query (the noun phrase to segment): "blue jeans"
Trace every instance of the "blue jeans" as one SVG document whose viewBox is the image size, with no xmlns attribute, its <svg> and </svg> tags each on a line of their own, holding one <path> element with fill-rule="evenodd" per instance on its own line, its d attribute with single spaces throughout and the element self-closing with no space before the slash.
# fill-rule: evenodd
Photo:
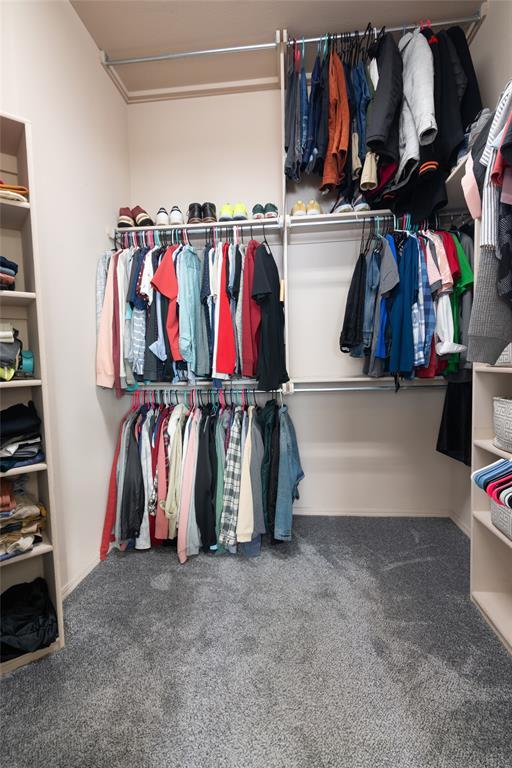
<svg viewBox="0 0 512 768">
<path fill-rule="evenodd" d="M 277 499 L 276 508 L 274 538 L 280 540 L 291 541 L 293 508 L 293 501 L 299 498 L 298 486 L 304 475 L 301 465 L 295 430 L 292 422 L 288 414 L 288 407 L 284 405 L 279 409 L 280 429 L 280 446 Z"/>
</svg>

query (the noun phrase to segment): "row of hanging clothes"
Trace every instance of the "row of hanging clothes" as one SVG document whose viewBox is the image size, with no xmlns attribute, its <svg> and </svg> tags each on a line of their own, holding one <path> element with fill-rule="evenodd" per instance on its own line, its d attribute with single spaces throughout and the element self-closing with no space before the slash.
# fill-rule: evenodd
<svg viewBox="0 0 512 768">
<path fill-rule="evenodd" d="M 279 270 L 265 235 L 262 242 L 252 238 L 246 245 L 237 227 L 226 231 L 222 240 L 222 228 L 207 231 L 209 240 L 196 247 L 191 242 L 191 234 L 185 230 L 163 232 L 156 230 L 118 234 L 115 251 L 101 256 L 98 262 L 96 283 L 97 323 L 96 381 L 99 386 L 114 388 L 118 395 L 143 383 L 165 382 L 194 384 L 197 379 L 212 379 L 219 387 L 223 381 L 238 377 L 257 379 L 259 390 L 278 390 L 288 379 L 285 358 L 284 312 Z"/>
<path fill-rule="evenodd" d="M 309 84 L 305 66 L 305 44 L 295 40 L 289 44 L 288 55 L 285 125 L 285 174 L 297 184 L 303 175 L 319 175 L 321 193 L 337 191 L 337 198 L 332 209 L 338 212 L 366 204 L 373 209 L 391 208 L 395 213 L 410 212 L 418 222 L 447 204 L 445 180 L 458 158 L 467 152 L 467 138 L 482 109 L 478 83 L 464 31 L 459 25 L 434 33 L 428 20 L 409 32 L 405 27 L 399 40 L 384 28 L 377 32 L 369 23 L 365 32 L 326 36 L 319 42 Z"/>
<path fill-rule="evenodd" d="M 373 377 L 394 376 L 398 386 L 399 377 L 410 379 L 416 377 L 431 378 L 442 374 L 454 381 L 465 381 L 471 377 L 471 364 L 466 357 L 473 293 L 473 234 L 470 225 L 448 230 L 439 228 L 439 222 L 413 225 L 408 215 L 398 220 L 394 216 L 384 217 L 382 229 L 380 218 L 373 219 L 368 233 L 363 226 L 359 254 L 348 293 L 343 324 L 339 340 L 340 350 L 362 360 L 364 373 Z"/>
<path fill-rule="evenodd" d="M 139 391 L 132 394 L 132 407 L 121 421 L 112 466 L 100 554 L 101 559 L 105 558 L 112 544 L 120 550 L 144 550 L 163 545 L 176 547 L 180 563 L 201 551 L 212 554 L 240 552 L 248 556 L 259 555 L 264 536 L 273 543 L 292 540 L 293 501 L 299 498 L 298 487 L 303 476 L 295 430 L 286 405 L 273 398 L 260 407 L 254 391 L 227 389 Z"/>
</svg>

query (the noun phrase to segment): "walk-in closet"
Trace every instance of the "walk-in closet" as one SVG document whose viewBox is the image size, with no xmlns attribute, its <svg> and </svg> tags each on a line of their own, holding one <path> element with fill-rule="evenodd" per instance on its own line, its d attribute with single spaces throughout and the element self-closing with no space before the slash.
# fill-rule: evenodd
<svg viewBox="0 0 512 768">
<path fill-rule="evenodd" d="M 507 0 L 428 1 L 330 0 L 7 0 L 1 2 L 0 173 L 0 728 L 3 756 L 11 768 L 177 767 L 509 768 L 512 762 L 512 69 L 512 3 Z"/>
</svg>

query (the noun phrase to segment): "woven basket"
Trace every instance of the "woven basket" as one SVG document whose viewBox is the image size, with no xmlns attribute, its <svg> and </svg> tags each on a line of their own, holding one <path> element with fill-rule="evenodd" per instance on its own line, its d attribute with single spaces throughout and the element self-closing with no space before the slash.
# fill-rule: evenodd
<svg viewBox="0 0 512 768">
<path fill-rule="evenodd" d="M 507 451 L 512 452 L 512 399 L 495 397 L 493 403 L 495 437 L 494 444 L 501 449 Z"/>
<path fill-rule="evenodd" d="M 512 510 L 498 503 L 493 499 L 491 499 L 490 510 L 491 508 L 491 518 L 493 525 L 501 531 L 507 537 L 512 540 Z"/>
<path fill-rule="evenodd" d="M 498 359 L 495 365 L 498 366 L 512 366 L 512 344 L 509 344 L 504 350 L 501 355 Z"/>
</svg>

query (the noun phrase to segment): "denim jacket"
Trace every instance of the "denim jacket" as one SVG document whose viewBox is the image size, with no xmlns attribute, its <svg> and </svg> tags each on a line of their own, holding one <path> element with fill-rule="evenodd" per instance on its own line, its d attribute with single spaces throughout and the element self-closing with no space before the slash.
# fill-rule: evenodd
<svg viewBox="0 0 512 768">
<path fill-rule="evenodd" d="M 299 498 L 298 486 L 304 475 L 301 465 L 295 430 L 292 422 L 288 414 L 288 407 L 284 405 L 279 409 L 280 429 L 280 446 L 278 484 L 274 538 L 279 540 L 290 541 L 292 528 L 292 509 L 293 501 Z"/>
</svg>

